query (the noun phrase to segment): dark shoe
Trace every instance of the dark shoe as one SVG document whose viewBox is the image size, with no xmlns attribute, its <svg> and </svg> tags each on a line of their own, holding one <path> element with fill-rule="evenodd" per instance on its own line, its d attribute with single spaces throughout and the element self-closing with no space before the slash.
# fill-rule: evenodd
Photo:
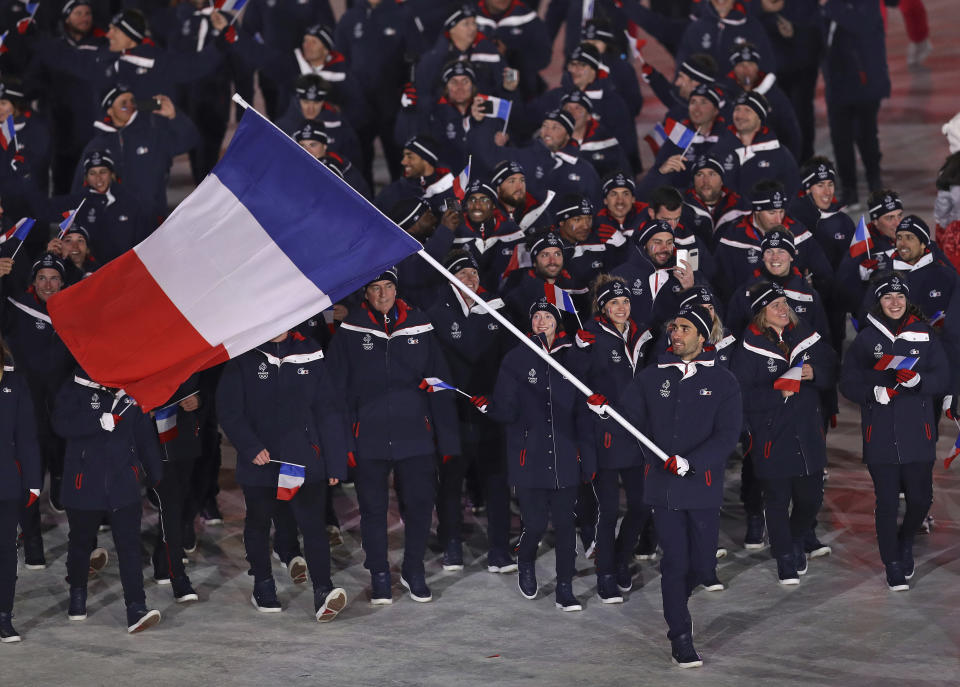
<svg viewBox="0 0 960 687">
<path fill-rule="evenodd" d="M 582 606 L 573 593 L 571 582 L 562 582 L 558 581 L 556 585 L 555 598 L 555 604 L 557 608 L 565 612 L 582 611 Z"/>
<path fill-rule="evenodd" d="M 526 598 L 531 600 L 536 598 L 538 590 L 538 583 L 536 578 L 535 567 L 534 563 L 518 563 L 519 572 L 518 579 L 518 585 L 522 595 Z"/>
<path fill-rule="evenodd" d="M 183 551 L 186 553 L 192 553 L 196 551 L 197 547 L 197 538 L 193 520 L 184 524 L 183 535 L 182 541 Z"/>
<path fill-rule="evenodd" d="M 633 586 L 633 572 L 628 564 L 620 564 L 617 569 L 616 578 L 616 584 L 620 592 L 623 594 L 630 592 Z"/>
<path fill-rule="evenodd" d="M 345 590 L 341 588 L 327 589 L 314 589 L 314 600 L 317 622 L 331 622 L 347 604 L 347 596 Z"/>
<path fill-rule="evenodd" d="M 109 555 L 106 549 L 98 546 L 91 554 L 89 560 L 88 579 L 91 579 L 97 576 L 106 566 L 109 559 Z"/>
<path fill-rule="evenodd" d="M 750 550 L 762 549 L 764 546 L 763 536 L 764 538 L 765 520 L 763 515 L 747 515 L 747 529 L 744 541 L 744 548 Z"/>
<path fill-rule="evenodd" d="M 127 613 L 128 633 L 132 634 L 140 632 L 153 626 L 160 622 L 161 618 L 161 613 L 157 610 L 148 610 L 145 604 L 137 602 L 127 605 Z"/>
<path fill-rule="evenodd" d="M 49 502 L 51 509 L 56 513 L 61 514 L 65 512 L 65 510 L 60 500 L 62 477 L 55 477 L 51 474 L 50 481 L 50 485 L 48 495 Z"/>
<path fill-rule="evenodd" d="M 408 590 L 409 595 L 412 600 L 422 603 L 426 603 L 432 601 L 432 594 L 425 581 L 424 575 L 421 573 L 407 576 L 401 575 L 400 579 L 402 586 Z"/>
<path fill-rule="evenodd" d="M 12 612 L 0 612 L 0 642 L 5 643 L 21 642 L 21 637 L 12 624 Z"/>
<path fill-rule="evenodd" d="M 812 528 L 804 537 L 804 551 L 808 554 L 809 558 L 815 558 L 830 555 L 832 551 L 831 547 L 820 542 Z"/>
<path fill-rule="evenodd" d="M 719 580 L 715 570 L 710 577 L 701 583 L 705 590 L 712 592 L 722 591 L 725 589 L 725 585 Z"/>
<path fill-rule="evenodd" d="M 301 584 L 307 582 L 307 573 L 308 571 L 305 559 L 302 556 L 298 555 L 290 559 L 286 566 L 291 579 L 296 584 Z"/>
<path fill-rule="evenodd" d="M 796 571 L 799 576 L 803 576 L 807 573 L 808 565 L 807 557 L 804 549 L 804 545 L 802 541 L 798 542 L 794 542 L 793 548 L 794 552 L 794 563 Z"/>
<path fill-rule="evenodd" d="M 215 497 L 211 497 L 204 506 L 201 512 L 201 517 L 204 521 L 205 525 L 210 526 L 223 525 L 223 518 L 216 501 Z"/>
<path fill-rule="evenodd" d="M 251 602 L 258 611 L 268 613 L 278 613 L 282 611 L 282 607 L 277 597 L 275 580 L 271 577 L 267 579 L 259 582 L 255 582 L 253 592 L 251 598 Z"/>
<path fill-rule="evenodd" d="M 905 577 L 903 567 L 900 561 L 890 563 L 886 564 L 886 577 L 889 590 L 894 591 L 905 591 L 909 590 L 909 586 Z"/>
<path fill-rule="evenodd" d="M 795 556 L 791 553 L 777 558 L 777 566 L 779 582 L 782 585 L 799 585 L 799 576 L 796 567 Z"/>
<path fill-rule="evenodd" d="M 442 566 L 445 571 L 459 571 L 463 570 L 464 564 L 463 565 L 462 542 L 458 539 L 452 539 L 447 543 L 442 560 Z"/>
<path fill-rule="evenodd" d="M 46 568 L 46 564 L 43 547 L 42 537 L 36 536 L 28 538 L 23 540 L 24 560 L 24 565 L 26 569 L 33 570 L 41 570 Z"/>
<path fill-rule="evenodd" d="M 635 560 L 655 560 L 657 555 L 658 540 L 656 534 L 655 528 L 652 523 L 653 518 L 648 518 L 642 531 L 639 540 L 635 553 Z"/>
<path fill-rule="evenodd" d="M 392 604 L 392 589 L 391 576 L 389 571 L 378 573 L 371 573 L 371 597 L 370 602 L 374 605 L 387 605 Z"/>
<path fill-rule="evenodd" d="M 171 580 L 174 598 L 177 603 L 186 603 L 198 600 L 199 597 L 193 588 L 188 577 L 184 575 Z"/>
<path fill-rule="evenodd" d="M 76 621 L 85 620 L 87 616 L 86 609 L 87 587 L 70 587 L 70 596 L 68 612 L 68 619 Z"/>
<path fill-rule="evenodd" d="M 495 549 L 491 549 L 488 553 L 487 558 L 487 571 L 493 573 L 509 573 L 517 571 L 518 567 L 516 561 L 507 553 L 503 551 Z"/>
<path fill-rule="evenodd" d="M 603 604 L 608 604 L 623 603 L 623 598 L 618 588 L 615 574 L 604 574 L 597 577 L 597 594 Z"/>
<path fill-rule="evenodd" d="M 671 653 L 673 662 L 682 668 L 693 668 L 703 666 L 703 660 L 694 647 L 691 634 L 684 634 L 671 641 L 672 647 Z"/>
<path fill-rule="evenodd" d="M 915 570 L 915 563 L 912 548 L 912 542 L 901 541 L 900 548 L 901 563 L 905 579 L 910 580 L 914 576 Z"/>
</svg>

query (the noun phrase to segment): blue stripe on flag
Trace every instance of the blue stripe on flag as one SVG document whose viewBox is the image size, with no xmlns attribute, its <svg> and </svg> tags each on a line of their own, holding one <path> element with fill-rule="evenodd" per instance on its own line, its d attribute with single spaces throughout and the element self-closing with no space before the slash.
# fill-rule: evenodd
<svg viewBox="0 0 960 687">
<path fill-rule="evenodd" d="M 255 111 L 247 110 L 226 153 L 212 172 L 238 199 L 297 268 L 333 301 L 344 297 L 405 257 L 421 249 L 421 245 L 392 222 L 289 138 Z"/>
</svg>

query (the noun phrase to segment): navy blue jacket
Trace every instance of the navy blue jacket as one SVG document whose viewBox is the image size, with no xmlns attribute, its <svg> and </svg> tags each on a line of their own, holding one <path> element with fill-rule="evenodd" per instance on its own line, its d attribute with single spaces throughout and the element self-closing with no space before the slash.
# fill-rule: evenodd
<svg viewBox="0 0 960 687">
<path fill-rule="evenodd" d="M 29 489 L 41 489 L 43 482 L 42 468 L 33 403 L 26 381 L 15 369 L 13 365 L 5 364 L 0 379 L 0 441 L 5 447 L 0 460 L 0 500 L 23 500 Z"/>
<path fill-rule="evenodd" d="M 863 461 L 868 464 L 887 464 L 932 462 L 936 459 L 937 421 L 939 414 L 935 401 L 948 392 L 950 387 L 949 365 L 942 346 L 927 324 L 909 314 L 896 326 L 882 317 L 868 316 L 862 328 L 844 356 L 839 389 L 846 398 L 861 406 L 861 426 L 863 437 Z M 882 355 L 897 355 L 920 358 L 913 370 L 921 375 L 920 385 L 912 388 L 897 387 L 898 394 L 886 405 L 879 404 L 874 395 L 873 386 L 896 387 L 895 373 L 891 370 L 875 370 L 878 360 Z"/>
<path fill-rule="evenodd" d="M 75 365 L 72 357 L 62 340 L 54 329 L 45 304 L 33 295 L 32 288 L 26 292 L 7 297 L 4 307 L 3 332 L 17 363 L 18 372 L 25 376 L 35 394 L 44 392 L 52 397 L 56 393 Z"/>
<path fill-rule="evenodd" d="M 434 327 L 450 369 L 451 377 L 445 381 L 472 395 L 491 395 L 501 362 L 506 353 L 515 343 L 514 339 L 493 316 L 488 314 L 476 302 L 468 308 L 458 289 L 448 284 L 440 288 L 439 296 L 426 312 Z M 478 443 L 490 432 L 499 432 L 499 428 L 480 412 L 461 394 L 443 391 L 452 395 L 456 401 L 463 444 Z M 502 313 L 504 306 L 503 300 L 482 289 L 478 296 L 490 307 Z"/>
<path fill-rule="evenodd" d="M 804 195 L 791 203 L 788 209 L 788 215 L 795 218 L 812 232 L 834 270 L 838 269 L 844 257 L 849 254 L 850 243 L 856 227 L 852 219 L 844 212 L 839 204 L 835 202 L 825 211 L 819 209 L 813 202 L 809 195 Z"/>
<path fill-rule="evenodd" d="M 890 268 L 901 273 L 905 278 L 910 290 L 909 300 L 919 307 L 925 317 L 931 320 L 942 320 L 942 315 L 946 313 L 953 297 L 954 293 L 958 293 L 956 286 L 958 278 L 957 273 L 951 264 L 939 258 L 937 254 L 929 250 L 913 265 L 900 260 L 896 249 L 891 249 L 886 255 L 885 263 L 889 263 Z M 861 319 L 870 309 L 875 301 L 875 296 L 871 288 L 867 288 L 864 292 L 860 308 L 857 314 L 857 320 Z"/>
<path fill-rule="evenodd" d="M 696 474 L 681 478 L 667 471 L 660 459 L 646 450 L 644 504 L 672 509 L 719 509 L 722 502 L 724 474 L 726 463 L 738 440 L 742 421 L 741 393 L 736 378 L 724 367 L 717 365 L 713 351 L 705 351 L 694 361 L 686 363 L 669 351 L 638 374 L 626 389 L 615 407 L 667 455 L 679 455 L 689 462 Z"/>
<path fill-rule="evenodd" d="M 743 396 L 745 424 L 752 438 L 751 448 L 755 472 L 762 480 L 819 474 L 826 465 L 826 446 L 821 405 L 821 391 L 830 389 L 836 381 L 836 356 L 826 337 L 822 337 L 802 321 L 795 326 L 788 326 L 781 338 L 791 351 L 788 356 L 752 324 L 744 333 L 741 345 L 734 353 L 731 369 L 739 380 Z M 800 359 L 813 367 L 814 379 L 801 382 L 800 391 L 784 400 L 780 390 L 774 388 L 773 383 Z"/>
<path fill-rule="evenodd" d="M 192 121 L 178 110 L 173 120 L 161 116 L 138 111 L 123 128 L 118 129 L 108 122 L 95 122 L 98 132 L 85 146 L 81 160 L 94 150 L 106 150 L 115 163 L 115 171 L 125 188 L 139 205 L 149 221 L 157 220 L 167 215 L 167 202 L 166 191 L 171 166 L 174 157 L 194 147 L 199 141 L 199 134 Z M 82 162 L 78 166 L 74 179 L 73 192 L 80 192 L 83 184 Z"/>
<path fill-rule="evenodd" d="M 596 458 L 593 439 L 592 414 L 580 392 L 568 381 L 525 345 L 518 345 L 504 358 L 487 411 L 493 419 L 506 425 L 508 480 L 512 486 L 527 488 L 556 489 L 574 486 L 591 480 L 596 470 Z M 569 338 L 559 332 L 549 353 L 576 376 L 582 368 L 582 360 Z"/>
<path fill-rule="evenodd" d="M 386 317 L 363 303 L 359 308 L 352 308 L 333 338 L 329 351 L 330 367 L 338 390 L 345 398 L 357 460 L 396 460 L 425 455 L 457 455 L 461 453 L 456 407 L 450 393 L 428 393 L 419 387 L 424 378 L 433 376 L 449 382 L 450 372 L 433 326 L 424 313 L 398 299 L 394 308 Z"/>
<path fill-rule="evenodd" d="M 735 335 L 740 336 L 750 323 L 752 317 L 749 294 L 749 289 L 755 284 L 763 280 L 776 282 L 784 289 L 787 301 L 798 317 L 809 325 L 812 330 L 818 333 L 826 339 L 830 339 L 830 328 L 823 302 L 819 294 L 800 274 L 795 267 L 786 278 L 775 278 L 766 271 L 762 264 L 755 272 L 753 277 L 736 289 L 728 305 L 724 321 Z"/>
<path fill-rule="evenodd" d="M 65 507 L 86 510 L 115 510 L 139 502 L 141 481 L 151 486 L 162 480 L 163 470 L 155 423 L 129 396 L 115 397 L 114 392 L 90 380 L 79 368 L 73 379 L 64 383 L 57 396 L 52 417 L 54 431 L 67 441 L 60 498 Z M 101 415 L 109 412 L 121 416 L 114 430 L 109 432 L 100 425 Z"/>
<path fill-rule="evenodd" d="M 718 65 L 725 65 L 729 63 L 729 56 L 741 43 L 748 42 L 756 46 L 761 58 L 759 65 L 760 69 L 765 72 L 775 71 L 777 66 L 774 62 L 774 53 L 762 24 L 754 17 L 735 8 L 722 20 L 709 2 L 702 2 L 701 16 L 688 25 L 681 39 L 676 56 L 676 63 L 684 62 L 691 55 L 697 53 L 706 53 L 712 55 Z"/>
<path fill-rule="evenodd" d="M 540 84 L 538 72 L 547 67 L 550 61 L 552 43 L 545 24 L 539 17 L 536 11 L 520 0 L 513 0 L 504 11 L 495 16 L 483 0 L 479 0 L 476 21 L 480 32 L 491 41 L 499 40 L 505 45 L 506 51 L 504 56 L 506 64 L 518 69 L 520 76 L 519 92 L 525 96 L 535 95 Z"/>
<path fill-rule="evenodd" d="M 744 197 L 748 197 L 751 190 L 758 182 L 771 179 L 779 181 L 783 184 L 787 197 L 794 197 L 800 189 L 800 178 L 799 171 L 795 158 L 788 148 L 780 142 L 772 130 L 766 126 L 762 126 L 755 136 L 750 146 L 744 146 L 742 142 L 731 125 L 720 137 L 711 154 L 722 162 L 725 168 L 724 183 Z"/>
<path fill-rule="evenodd" d="M 825 83 L 825 96 L 831 102 L 839 105 L 856 104 L 866 101 L 877 101 L 890 96 L 891 86 L 887 62 L 884 25 L 878 1 L 870 0 L 830 0 L 820 9 L 822 17 L 822 28 L 826 36 L 826 51 L 822 67 Z"/>
<path fill-rule="evenodd" d="M 439 94 L 442 89 L 440 81 L 444 65 L 451 61 L 467 61 L 477 73 L 476 85 L 480 93 L 497 96 L 505 95 L 502 88 L 504 63 L 495 45 L 485 37 L 481 31 L 477 35 L 473 44 L 464 51 L 459 51 L 445 35 L 438 36 L 433 46 L 421 56 L 415 70 L 415 82 L 418 98 L 429 99 Z"/>
<path fill-rule="evenodd" d="M 525 234 L 514 221 L 495 212 L 489 219 L 478 225 L 472 224 L 467 214 L 463 213 L 463 221 L 457 230 L 454 244 L 470 252 L 479 261 L 481 286 L 490 291 L 498 291 L 500 280 L 509 264 L 516 246 L 524 240 Z"/>
<path fill-rule="evenodd" d="M 585 325 L 585 329 L 595 335 L 596 340 L 585 352 L 587 360 L 584 380 L 592 390 L 605 396 L 614 406 L 632 380 L 646 364 L 653 338 L 650 329 L 641 329 L 633 320 L 629 320 L 626 335 L 620 333 L 612 323 L 602 316 L 598 316 Z M 642 466 L 643 455 L 636 439 L 615 421 L 594 416 L 594 437 L 596 448 L 598 469 L 611 470 Z"/>
<path fill-rule="evenodd" d="M 362 155 L 360 145 L 352 121 L 338 108 L 324 102 L 319 115 L 314 119 L 309 121 L 314 127 L 322 129 L 329 137 L 328 152 L 332 151 L 350 160 L 362 160 Z M 292 97 L 286 110 L 275 123 L 286 133 L 290 136 L 304 125 L 305 119 L 297 97 Z"/>
<path fill-rule="evenodd" d="M 281 342 L 268 342 L 228 362 L 224 369 L 216 394 L 218 419 L 226 434 L 237 450 L 237 482 L 245 486 L 273 487 L 277 485 L 280 461 L 305 466 L 305 483 L 325 483 L 328 478 L 346 478 L 348 446 L 341 398 L 331 381 L 329 368 L 315 344 L 294 333 Z M 260 467 L 252 461 L 265 448 L 270 454 L 271 462 Z"/>
<path fill-rule="evenodd" d="M 390 213 L 393 207 L 402 200 L 415 198 L 425 200 L 435 207 L 445 199 L 454 197 L 453 186 L 454 175 L 445 167 L 435 167 L 435 172 L 427 177 L 408 178 L 404 177 L 399 178 L 384 187 L 375 197 L 374 204 L 385 214 Z"/>
</svg>

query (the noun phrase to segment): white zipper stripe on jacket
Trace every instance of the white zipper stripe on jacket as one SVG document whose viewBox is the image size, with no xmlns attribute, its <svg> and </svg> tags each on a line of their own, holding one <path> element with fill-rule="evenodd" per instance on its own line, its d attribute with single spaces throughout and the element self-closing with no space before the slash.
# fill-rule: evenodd
<svg viewBox="0 0 960 687">
<path fill-rule="evenodd" d="M 47 315 L 24 304 L 23 304 L 11 297 L 8 297 L 8 301 L 19 309 L 28 314 L 47 323 L 52 324 L 51 318 Z"/>
<path fill-rule="evenodd" d="M 296 354 L 287 356 L 280 358 L 258 348 L 256 350 L 265 356 L 269 364 L 275 365 L 279 368 L 283 363 L 300 364 L 306 363 L 321 359 L 324 357 L 322 350 L 318 350 L 314 352 L 305 354 Z"/>
<path fill-rule="evenodd" d="M 341 323 L 340 328 L 352 331 L 371 334 L 388 340 L 396 336 L 417 334 L 432 331 L 434 328 L 432 324 L 419 325 L 396 330 L 390 334 L 378 329 L 364 327 L 346 323 Z"/>
<path fill-rule="evenodd" d="M 788 362 L 784 356 L 778 353 L 755 346 L 744 340 L 742 344 L 745 349 L 762 356 L 780 359 L 785 362 Z"/>
</svg>

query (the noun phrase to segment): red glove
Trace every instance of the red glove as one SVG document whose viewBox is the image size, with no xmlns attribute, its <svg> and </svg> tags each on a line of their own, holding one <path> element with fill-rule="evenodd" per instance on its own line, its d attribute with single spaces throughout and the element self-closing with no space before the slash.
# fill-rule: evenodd
<svg viewBox="0 0 960 687">
<path fill-rule="evenodd" d="M 915 387 L 920 381 L 920 375 L 915 371 L 908 369 L 901 369 L 896 371 L 896 378 L 898 383 L 907 388 Z"/>
<path fill-rule="evenodd" d="M 415 107 L 417 103 L 417 92 L 413 82 L 407 82 L 404 86 L 401 98 L 401 107 L 404 109 L 409 109 Z"/>
<path fill-rule="evenodd" d="M 598 393 L 593 393 L 587 400 L 589 409 L 602 417 L 604 414 L 604 407 L 607 403 L 606 397 Z"/>
<path fill-rule="evenodd" d="M 231 23 L 224 32 L 224 37 L 227 42 L 231 44 L 236 43 L 238 39 L 238 35 L 235 28 Z"/>
<path fill-rule="evenodd" d="M 596 342 L 596 336 L 592 333 L 582 329 L 579 329 L 576 334 L 575 339 L 577 346 L 581 348 L 585 348 Z"/>
<path fill-rule="evenodd" d="M 878 260 L 874 259 L 866 259 L 861 262 L 862 267 L 868 270 L 874 270 L 878 268 L 879 264 Z"/>
<path fill-rule="evenodd" d="M 356 468 L 357 464 L 355 457 L 352 451 L 348 451 L 347 461 L 348 467 L 352 468 Z"/>
<path fill-rule="evenodd" d="M 470 400 L 473 405 L 482 413 L 486 413 L 487 410 L 488 400 L 485 396 L 479 395 L 481 396 L 472 396 Z"/>
<path fill-rule="evenodd" d="M 442 458 L 442 463 L 445 464 L 449 462 L 454 456 L 452 455 L 443 455 Z"/>
</svg>

